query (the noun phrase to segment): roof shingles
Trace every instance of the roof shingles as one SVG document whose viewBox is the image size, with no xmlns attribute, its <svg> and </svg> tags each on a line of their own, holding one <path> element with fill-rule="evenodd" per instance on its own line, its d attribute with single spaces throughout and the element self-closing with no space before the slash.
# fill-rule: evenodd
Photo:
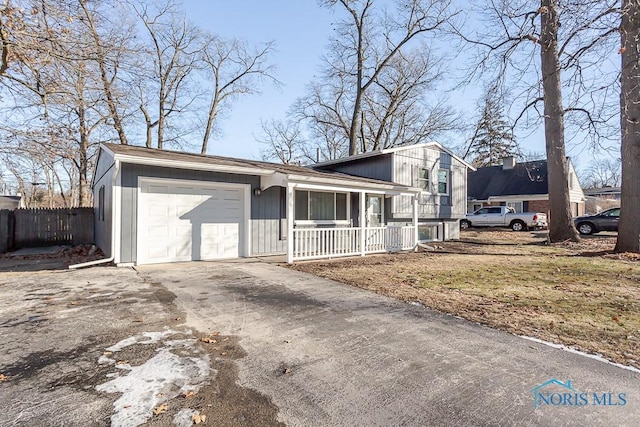
<svg viewBox="0 0 640 427">
<path fill-rule="evenodd" d="M 174 161 L 190 162 L 196 164 L 221 165 L 242 168 L 256 168 L 275 171 L 286 174 L 322 178 L 331 178 L 344 180 L 348 181 L 372 184 L 391 185 L 409 188 L 401 184 L 379 180 L 359 177 L 337 172 L 329 171 L 321 171 L 302 166 L 288 165 L 252 160 L 241 159 L 210 155 L 205 155 L 175 151 L 152 149 L 138 146 L 104 143 L 104 147 L 116 154 L 141 158 Z"/>
<path fill-rule="evenodd" d="M 518 195 L 536 195 L 548 194 L 547 165 L 547 161 L 534 161 L 517 164 L 513 169 L 505 169 L 501 166 L 494 166 L 479 168 L 475 171 L 468 171 L 468 197 L 473 200 L 487 200 L 491 197 Z"/>
</svg>

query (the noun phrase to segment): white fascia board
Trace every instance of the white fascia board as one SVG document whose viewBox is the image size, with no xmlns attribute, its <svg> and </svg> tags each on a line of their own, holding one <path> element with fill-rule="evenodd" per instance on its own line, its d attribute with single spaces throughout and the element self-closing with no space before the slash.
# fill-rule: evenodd
<svg viewBox="0 0 640 427">
<path fill-rule="evenodd" d="M 476 171 L 477 169 L 447 148 L 443 146 L 443 145 L 436 141 L 432 141 L 432 142 L 427 143 L 424 145 L 431 146 L 436 146 L 441 150 L 445 152 L 458 161 L 464 165 L 469 169 L 473 171 Z"/>
<path fill-rule="evenodd" d="M 92 178 L 91 184 L 91 188 L 93 189 L 95 185 L 95 178 L 96 180 L 95 170 L 103 154 L 103 153 L 107 153 L 114 162 L 115 163 L 114 157 L 114 153 L 110 150 L 106 148 L 103 144 L 100 144 L 98 153 L 98 157 L 95 163 L 96 167 L 94 167 L 94 174 Z"/>
<path fill-rule="evenodd" d="M 498 196 L 490 196 L 487 201 L 488 202 L 514 201 L 541 201 L 548 200 L 548 194 L 539 195 L 541 194 L 534 195 L 520 195 Z"/>
<path fill-rule="evenodd" d="M 111 158 L 115 159 L 115 153 L 104 145 L 105 144 L 100 144 L 100 149 L 104 150 L 103 151 L 108 153 L 111 157 Z"/>
<path fill-rule="evenodd" d="M 341 163 L 365 158 L 372 157 L 383 154 L 390 154 L 399 151 L 405 150 L 410 148 L 414 148 L 425 147 L 433 143 L 418 143 L 420 144 L 408 145 L 384 149 L 376 151 L 367 152 L 338 159 L 329 160 L 308 165 L 309 167 L 318 166 L 337 164 Z"/>
<path fill-rule="evenodd" d="M 388 195 L 402 195 L 415 196 L 423 191 L 419 188 L 407 187 L 399 187 L 391 184 L 363 183 L 346 182 L 338 179 L 310 177 L 294 176 L 290 175 L 287 180 L 291 186 L 301 189 L 310 189 L 324 191 L 338 191 L 359 192 L 363 191 Z"/>
<path fill-rule="evenodd" d="M 198 170 L 249 175 L 269 175 L 275 173 L 273 169 L 268 169 L 248 167 L 210 164 L 195 162 L 160 159 L 142 157 L 118 154 L 114 157 L 122 163 L 146 165 L 175 168 L 181 169 Z"/>
</svg>

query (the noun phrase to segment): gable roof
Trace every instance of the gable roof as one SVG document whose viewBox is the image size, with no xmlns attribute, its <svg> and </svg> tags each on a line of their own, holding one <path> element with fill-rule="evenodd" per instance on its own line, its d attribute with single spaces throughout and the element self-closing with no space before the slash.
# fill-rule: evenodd
<svg viewBox="0 0 640 427">
<path fill-rule="evenodd" d="M 444 146 L 436 141 L 431 141 L 431 142 L 400 146 L 369 152 L 359 154 L 342 158 L 319 162 L 309 166 L 314 168 L 348 162 L 381 155 L 389 154 L 415 148 L 426 147 L 434 147 L 448 154 L 455 159 L 466 166 L 469 169 L 475 171 L 475 167 L 465 161 L 460 157 Z"/>
<path fill-rule="evenodd" d="M 370 187 L 375 186 L 383 188 L 415 192 L 420 190 L 405 185 L 374 179 L 356 177 L 338 172 L 314 170 L 308 167 L 234 158 L 219 156 L 198 154 L 176 151 L 154 149 L 138 146 L 104 143 L 101 147 L 112 153 L 114 158 L 124 163 L 141 164 L 150 164 L 163 167 L 182 169 L 208 170 L 221 172 L 267 176 L 279 173 L 295 179 L 310 181 L 317 180 L 325 182 L 332 181 L 338 181 L 343 184 L 357 185 Z"/>
<path fill-rule="evenodd" d="M 477 170 L 468 172 L 468 187 L 467 194 L 469 199 L 476 200 L 487 200 L 491 197 L 499 196 L 520 195 L 541 195 L 548 194 L 547 160 L 518 163 L 511 169 L 503 169 L 503 165 L 478 168 Z"/>
</svg>

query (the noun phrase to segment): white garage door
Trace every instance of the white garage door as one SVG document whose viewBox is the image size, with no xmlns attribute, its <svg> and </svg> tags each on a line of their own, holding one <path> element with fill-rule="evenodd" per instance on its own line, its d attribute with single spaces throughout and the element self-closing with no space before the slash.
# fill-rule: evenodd
<svg viewBox="0 0 640 427">
<path fill-rule="evenodd" d="M 189 181 L 141 179 L 138 200 L 137 264 L 145 264 L 180 261 L 224 259 L 245 255 L 246 214 L 248 207 L 245 202 L 247 186 L 230 184 L 207 184 Z"/>
</svg>

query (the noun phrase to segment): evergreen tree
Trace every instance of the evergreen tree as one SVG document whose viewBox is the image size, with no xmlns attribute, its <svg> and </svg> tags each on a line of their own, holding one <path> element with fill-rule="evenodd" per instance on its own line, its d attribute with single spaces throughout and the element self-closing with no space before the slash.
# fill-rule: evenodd
<svg viewBox="0 0 640 427">
<path fill-rule="evenodd" d="M 464 158 L 468 159 L 474 167 L 481 167 L 499 165 L 504 157 L 512 156 L 516 156 L 517 150 L 516 140 L 511 128 L 504 117 L 503 108 L 496 94 L 495 90 L 489 90 L 485 96 L 481 116 L 477 124 Z"/>
</svg>

